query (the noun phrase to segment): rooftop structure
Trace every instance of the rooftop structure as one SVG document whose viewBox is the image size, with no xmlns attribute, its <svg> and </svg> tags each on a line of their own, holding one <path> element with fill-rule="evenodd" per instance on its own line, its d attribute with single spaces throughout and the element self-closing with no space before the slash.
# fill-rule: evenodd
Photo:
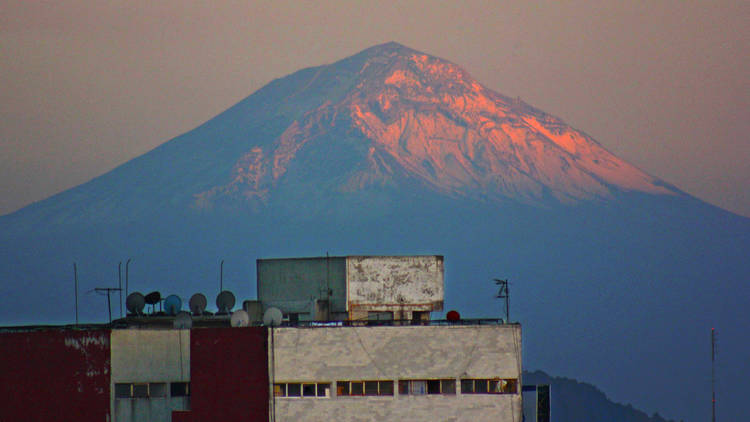
<svg viewBox="0 0 750 422">
<path fill-rule="evenodd" d="M 13 395 L 9 389 L 0 401 L 0 420 L 50 420 L 51 416 L 80 415 L 80 406 L 91 406 L 91 414 L 84 413 L 77 420 L 189 422 L 203 420 L 250 420 L 257 421 L 400 420 L 521 421 L 521 327 L 498 319 L 462 320 L 456 312 L 450 320 L 430 320 L 429 312 L 443 309 L 443 258 L 439 256 L 331 257 L 258 260 L 258 301 L 245 301 L 242 309 L 233 312 L 234 301 L 221 292 L 221 312 L 213 315 L 198 305 L 191 314 L 181 311 L 177 300 L 157 315 L 143 315 L 141 301 L 131 301 L 131 315 L 110 324 L 84 327 L 35 327 L 0 329 L 0 384 L 29 393 L 29 402 L 41 403 L 21 409 L 2 401 Z M 39 384 L 16 374 L 48 370 L 62 378 Z M 60 369 L 49 368 L 49 356 L 63 356 Z M 77 387 L 63 388 L 71 379 Z M 39 399 L 53 396 L 52 404 Z M 278 319 L 266 317 L 278 312 Z"/>
<path fill-rule="evenodd" d="M 272 259 L 257 259 L 257 281 L 258 299 L 264 312 L 269 308 L 275 307 L 281 310 L 287 321 L 312 321 L 415 320 L 429 320 L 429 312 L 442 310 L 444 298 L 444 273 L 442 256 L 346 256 L 334 257 Z"/>
</svg>

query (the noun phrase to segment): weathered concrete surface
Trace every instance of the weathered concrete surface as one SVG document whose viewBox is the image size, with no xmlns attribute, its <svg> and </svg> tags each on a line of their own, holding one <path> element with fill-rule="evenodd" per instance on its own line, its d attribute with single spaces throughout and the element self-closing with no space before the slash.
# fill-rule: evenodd
<svg viewBox="0 0 750 422">
<path fill-rule="evenodd" d="M 51 329 L 35 331 L 0 332 L 0 421 L 110 421 L 109 394 L 110 366 L 109 357 L 110 351 L 109 330 L 74 330 Z"/>
<path fill-rule="evenodd" d="M 333 382 L 341 380 L 455 379 L 460 392 L 460 378 L 517 378 L 521 385 L 521 325 L 497 325 L 493 326 L 396 326 L 374 327 L 278 328 L 273 330 L 273 344 L 269 343 L 273 358 L 273 382 Z M 274 400 L 277 421 L 316 420 L 333 420 L 366 421 L 387 418 L 391 420 L 521 421 L 521 394 L 501 395 L 485 395 L 473 394 L 409 396 L 378 397 L 335 397 L 335 389 L 332 384 L 332 398 L 278 398 Z"/>
<path fill-rule="evenodd" d="M 112 350 L 111 362 L 112 366 L 112 383 L 139 382 L 155 382 L 190 381 L 190 330 L 158 329 L 130 329 L 114 329 L 111 334 Z"/>
<path fill-rule="evenodd" d="M 346 312 L 345 257 L 319 257 L 313 258 L 257 259 L 257 297 L 263 304 L 263 312 L 270 307 L 278 307 L 284 313 L 300 313 L 300 320 L 309 320 L 314 319 L 314 304 L 316 299 L 331 300 L 331 312 L 338 313 Z"/>
<path fill-rule="evenodd" d="M 169 397 L 169 382 L 190 382 L 190 330 L 158 329 L 140 329 L 133 328 L 113 330 L 111 336 L 112 349 L 111 356 L 112 372 L 110 393 L 114 422 L 135 421 L 171 421 L 171 413 L 175 410 L 184 410 L 189 408 L 189 398 L 179 397 L 173 398 Z M 114 398 L 114 383 L 147 383 L 166 383 L 167 396 L 159 398 Z"/>
<path fill-rule="evenodd" d="M 429 422 L 436 421 L 497 422 L 521 422 L 521 395 L 462 395 L 448 396 L 427 395 L 421 396 L 369 397 L 348 397 L 335 399 L 306 399 L 284 398 L 276 400 L 276 422 L 293 421 L 359 421 L 363 422 L 382 421 L 410 421 Z"/>
<path fill-rule="evenodd" d="M 392 311 L 400 309 L 433 311 L 442 309 L 444 297 L 444 272 L 442 256 L 348 256 L 346 262 L 347 294 L 348 309 L 351 311 L 357 308 L 375 311 Z"/>
</svg>

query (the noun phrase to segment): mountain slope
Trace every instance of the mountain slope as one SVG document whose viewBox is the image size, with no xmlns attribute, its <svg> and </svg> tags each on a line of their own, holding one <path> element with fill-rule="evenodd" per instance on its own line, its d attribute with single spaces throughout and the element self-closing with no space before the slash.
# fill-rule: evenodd
<svg viewBox="0 0 750 422">
<path fill-rule="evenodd" d="M 610 401 L 605 394 L 592 385 L 567 378 L 551 376 L 541 371 L 525 372 L 523 376 L 525 385 L 549 385 L 551 389 L 551 418 L 556 422 L 576 422 L 580 421 L 595 422 L 669 422 L 657 413 L 650 417 L 645 413 L 634 408 L 630 405 L 624 405 Z"/>
<path fill-rule="evenodd" d="M 492 277 L 511 278 L 511 316 L 524 324 L 524 362 L 563 375 L 590 380 L 616 400 L 678 419 L 699 420 L 709 415 L 708 389 L 707 332 L 713 326 L 720 332 L 725 369 L 719 386 L 727 417 L 742 415 L 740 392 L 750 372 L 746 358 L 750 268 L 750 221 L 696 200 L 612 155 L 587 135 L 530 106 L 488 90 L 454 64 L 392 43 L 371 48 L 334 64 L 305 69 L 271 83 L 199 127 L 87 183 L 0 218 L 0 319 L 4 324 L 66 322 L 74 319 L 72 262 L 78 263 L 81 321 L 101 321 L 106 315 L 106 302 L 91 289 L 118 284 L 117 263 L 132 258 L 129 274 L 130 290 L 160 290 L 187 298 L 197 291 L 211 296 L 218 289 L 219 261 L 225 259 L 224 283 L 241 299 L 254 297 L 255 258 L 336 254 L 443 254 L 446 258 L 446 307 L 476 317 L 496 315 Z"/>
<path fill-rule="evenodd" d="M 391 43 L 366 50 L 346 62 L 355 72 L 333 77 L 330 69 L 342 66 L 341 62 L 316 69 L 305 86 L 291 96 L 295 97 L 321 92 L 320 86 L 330 86 L 332 78 L 350 88 L 344 93 L 327 91 L 319 105 L 295 119 L 270 143 L 260 141 L 236 161 L 227 182 L 197 195 L 197 205 L 204 207 L 221 198 L 267 202 L 279 184 L 299 184 L 288 170 L 306 148 L 320 149 L 324 145 L 336 144 L 337 154 L 345 147 L 352 152 L 345 168 L 337 168 L 335 185 L 329 187 L 340 192 L 354 192 L 373 186 L 399 185 L 406 178 L 442 194 L 495 201 L 512 200 L 539 204 L 551 199 L 565 202 L 611 197 L 614 190 L 637 191 L 659 194 L 677 194 L 674 190 L 614 156 L 589 137 L 571 128 L 558 119 L 485 88 L 456 65 Z M 307 169 L 328 165 L 301 159 Z"/>
</svg>

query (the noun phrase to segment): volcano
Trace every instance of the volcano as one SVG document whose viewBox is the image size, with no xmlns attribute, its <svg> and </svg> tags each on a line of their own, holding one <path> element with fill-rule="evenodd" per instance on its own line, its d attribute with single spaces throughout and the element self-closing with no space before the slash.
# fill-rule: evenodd
<svg viewBox="0 0 750 422">
<path fill-rule="evenodd" d="M 119 285 L 118 264 L 129 260 L 129 289 L 177 294 L 186 299 L 194 293 L 218 294 L 220 260 L 225 261 L 222 283 L 241 299 L 255 297 L 255 258 L 333 254 L 442 254 L 446 260 L 446 309 L 457 309 L 467 316 L 490 317 L 499 314 L 492 278 L 510 278 L 511 318 L 524 324 L 524 367 L 582 379 L 600 387 L 613 399 L 682 420 L 704 420 L 710 412 L 710 329 L 715 326 L 721 340 L 723 367 L 717 397 L 726 397 L 719 407 L 722 417 L 742 419 L 741 392 L 750 371 L 747 363 L 750 280 L 750 221 L 702 202 L 615 156 L 591 137 L 547 113 L 486 88 L 456 64 L 393 43 L 376 46 L 333 64 L 305 69 L 272 82 L 204 124 L 91 181 L 0 218 L 0 320 L 6 324 L 71 322 L 74 318 L 73 261 L 77 266 L 81 285 L 80 312 L 83 321 L 105 320 L 108 304 L 89 290 Z"/>
</svg>

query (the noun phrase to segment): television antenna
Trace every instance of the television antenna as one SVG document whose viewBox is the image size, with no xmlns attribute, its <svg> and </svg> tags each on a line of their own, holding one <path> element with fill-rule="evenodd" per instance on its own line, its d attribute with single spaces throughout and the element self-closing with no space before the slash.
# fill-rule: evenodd
<svg viewBox="0 0 750 422">
<path fill-rule="evenodd" d="M 715 329 L 711 328 L 711 376 L 712 398 L 712 422 L 716 422 L 716 409 L 715 386 L 715 360 L 717 352 L 716 345 L 716 336 Z"/>
<path fill-rule="evenodd" d="M 496 296 L 497 299 L 505 299 L 505 323 L 509 323 L 509 283 L 507 279 L 503 280 L 499 279 L 494 279 L 495 284 L 499 286 L 499 290 Z"/>
<path fill-rule="evenodd" d="M 111 301 L 111 292 L 116 292 L 122 290 L 120 288 L 98 287 L 93 290 L 98 294 L 102 295 L 106 295 L 108 308 L 109 320 L 110 324 L 112 322 Z"/>
</svg>

